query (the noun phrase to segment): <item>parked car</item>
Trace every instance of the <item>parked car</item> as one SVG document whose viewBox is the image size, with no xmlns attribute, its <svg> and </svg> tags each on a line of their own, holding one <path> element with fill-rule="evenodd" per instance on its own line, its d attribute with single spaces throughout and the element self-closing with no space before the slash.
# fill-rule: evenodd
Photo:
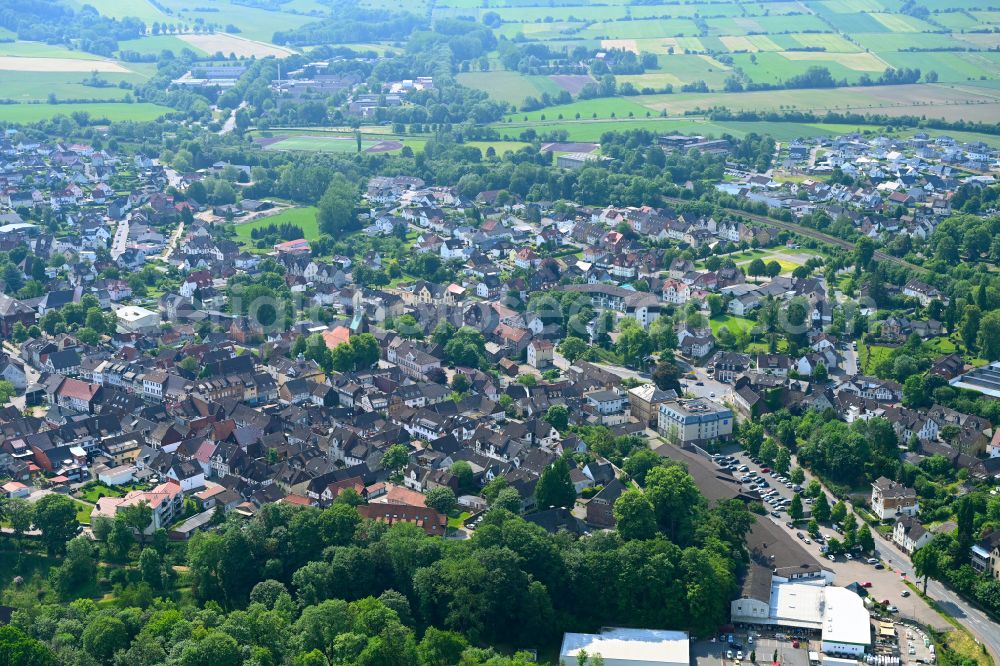
<svg viewBox="0 0 1000 666">
<path fill-rule="evenodd" d="M 873 558 L 868 558 L 867 563 L 871 565 L 878 563 L 878 561 L 876 558 L 872 557 Z"/>
<path fill-rule="evenodd" d="M 872 587 L 872 583 L 869 581 L 867 581 L 863 583 L 862 582 L 861 587 L 868 588 Z"/>
<path fill-rule="evenodd" d="M 874 566 L 875 569 L 880 570 L 881 570 L 885 568 L 883 564 L 880 562 L 875 565 Z"/>
<path fill-rule="evenodd" d="M 851 553 L 845 553 L 845 558 L 848 560 L 853 560 L 853 557 Z"/>
</svg>

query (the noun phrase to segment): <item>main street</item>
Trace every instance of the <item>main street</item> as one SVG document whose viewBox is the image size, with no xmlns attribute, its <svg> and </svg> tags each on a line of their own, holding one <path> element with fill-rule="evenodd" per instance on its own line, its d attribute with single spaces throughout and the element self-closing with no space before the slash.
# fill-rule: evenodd
<svg viewBox="0 0 1000 666">
<path fill-rule="evenodd" d="M 936 580 L 930 580 L 927 589 L 927 596 L 938 603 L 941 609 L 968 629 L 979 642 L 986 646 L 996 664 L 1000 664 L 1000 625 L 993 621 L 984 613 Z M 892 568 L 900 580 L 907 579 L 922 587 L 922 581 L 918 581 L 913 565 L 908 556 L 875 530 L 871 530 L 878 551 L 886 562 L 887 569 Z M 814 478 L 822 483 L 822 481 L 804 469 L 807 483 Z M 896 602 L 897 597 L 888 599 L 900 607 L 901 612 L 905 612 L 907 607 Z M 845 502 L 849 511 L 854 511 L 854 505 L 849 500 Z M 919 608 L 915 595 L 910 597 L 914 605 Z M 824 487 L 824 491 L 832 497 L 831 493 Z M 921 601 L 922 607 L 929 607 Z M 919 615 L 916 619 L 923 621 Z M 797 463 L 793 456 L 793 464 Z"/>
</svg>

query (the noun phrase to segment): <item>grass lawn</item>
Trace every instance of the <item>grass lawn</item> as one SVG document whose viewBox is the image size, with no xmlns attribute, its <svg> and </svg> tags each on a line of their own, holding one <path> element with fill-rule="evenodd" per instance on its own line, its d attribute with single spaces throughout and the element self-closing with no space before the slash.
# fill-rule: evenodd
<svg viewBox="0 0 1000 666">
<path fill-rule="evenodd" d="M 85 503 L 73 500 L 77 509 L 76 518 L 79 523 L 89 525 L 91 520 L 90 517 L 93 507 Z"/>
<path fill-rule="evenodd" d="M 0 122 L 21 123 L 31 123 L 41 120 L 47 120 L 59 115 L 68 116 L 76 112 L 84 112 L 89 114 L 92 120 L 105 120 L 109 122 L 135 121 L 142 122 L 151 121 L 171 111 L 170 108 L 151 103 L 69 103 L 65 104 L 22 104 L 0 105 Z"/>
<path fill-rule="evenodd" d="M 722 314 L 709 320 L 713 334 L 718 335 L 719 330 L 723 327 L 728 328 L 734 335 L 741 330 L 749 330 L 756 326 L 756 322 L 749 319 L 727 314 Z"/>
<path fill-rule="evenodd" d="M 471 513 L 467 511 L 464 511 L 456 516 L 448 516 L 448 527 L 452 529 L 461 529 L 464 525 L 464 521 L 468 519 Z"/>
<path fill-rule="evenodd" d="M 869 346 L 863 342 L 858 342 L 858 354 L 861 372 L 865 373 L 870 372 L 877 365 L 890 355 L 894 348 L 889 347 L 874 345 Z"/>
<path fill-rule="evenodd" d="M 950 339 L 946 337 L 938 337 L 927 341 L 925 345 L 939 353 L 944 354 L 949 354 L 955 352 L 957 348 L 956 344 Z"/>
<path fill-rule="evenodd" d="M 240 224 L 235 224 L 235 229 L 238 241 L 243 245 L 252 246 L 253 242 L 251 235 L 252 230 L 272 225 L 293 224 L 301 229 L 306 240 L 314 240 L 319 237 L 320 233 L 316 217 L 317 209 L 313 207 L 303 207 L 284 210 L 274 215 L 256 219 L 251 222 Z"/>
<path fill-rule="evenodd" d="M 113 487 L 102 484 L 97 484 L 82 491 L 78 496 L 78 498 L 95 505 L 101 497 L 122 497 L 128 492 L 135 489 L 139 489 L 143 487 L 141 484 L 131 484 L 117 487 Z"/>
</svg>

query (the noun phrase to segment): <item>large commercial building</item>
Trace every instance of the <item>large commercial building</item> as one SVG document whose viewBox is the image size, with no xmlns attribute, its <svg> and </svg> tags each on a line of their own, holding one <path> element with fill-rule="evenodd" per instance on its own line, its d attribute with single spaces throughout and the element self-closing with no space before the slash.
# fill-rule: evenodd
<svg viewBox="0 0 1000 666">
<path fill-rule="evenodd" d="M 689 636 L 687 632 L 677 631 L 619 628 L 608 628 L 597 634 L 565 633 L 560 653 L 560 663 L 569 666 L 580 666 L 578 657 L 583 650 L 591 658 L 597 655 L 602 656 L 605 666 L 689 666 L 691 662 Z"/>
<path fill-rule="evenodd" d="M 773 572 L 768 567 L 755 563 L 749 571 L 740 597 L 731 602 L 731 619 L 734 624 L 762 625 L 790 630 L 804 630 L 821 638 L 822 651 L 826 654 L 856 656 L 862 655 L 872 646 L 870 616 L 861 597 L 850 590 L 828 584 L 830 579 L 822 575 L 799 579 L 791 579 Z"/>
<path fill-rule="evenodd" d="M 670 441 L 680 445 L 705 443 L 727 438 L 733 433 L 733 412 L 728 408 L 706 399 L 699 398 L 688 400 L 679 400 L 662 403 L 659 407 L 658 424 L 658 431 Z"/>
</svg>

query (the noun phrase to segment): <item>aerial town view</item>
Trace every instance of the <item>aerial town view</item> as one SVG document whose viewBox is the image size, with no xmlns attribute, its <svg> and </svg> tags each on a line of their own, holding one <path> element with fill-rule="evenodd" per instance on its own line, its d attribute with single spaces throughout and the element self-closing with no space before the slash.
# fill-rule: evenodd
<svg viewBox="0 0 1000 666">
<path fill-rule="evenodd" d="M 1000 666 L 1000 4 L 983 0 L 0 0 L 0 666 Z"/>
</svg>

